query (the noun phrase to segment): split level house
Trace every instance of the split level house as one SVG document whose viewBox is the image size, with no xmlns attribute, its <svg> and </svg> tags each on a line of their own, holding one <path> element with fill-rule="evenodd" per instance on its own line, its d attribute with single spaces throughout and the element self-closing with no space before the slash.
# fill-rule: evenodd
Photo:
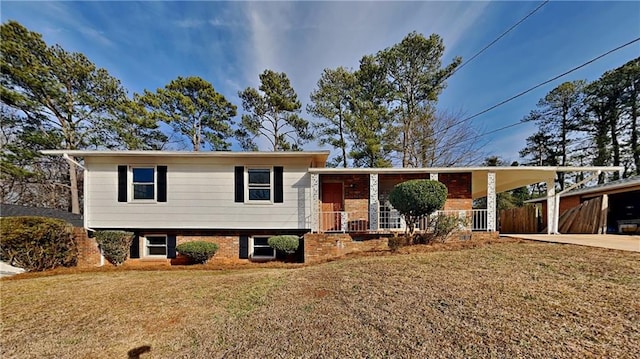
<svg viewBox="0 0 640 359">
<path fill-rule="evenodd" d="M 129 256 L 133 260 L 167 260 L 176 257 L 176 245 L 185 241 L 202 240 L 218 243 L 219 249 L 214 258 L 266 260 L 275 258 L 276 254 L 267 244 L 269 236 L 291 234 L 303 237 L 303 259 L 307 261 L 344 252 L 345 248 L 355 248 L 353 242 L 369 242 L 358 240 L 376 238 L 405 229 L 403 221 L 387 200 L 393 186 L 410 179 L 429 179 L 441 181 L 449 190 L 443 213 L 467 218 L 469 235 L 484 233 L 496 234 L 495 194 L 538 182 L 548 182 L 549 223 L 556 221 L 554 179 L 558 171 L 590 171 L 594 172 L 619 170 L 611 167 L 569 168 L 547 167 L 458 167 L 436 168 L 326 168 L 329 151 L 283 152 L 220 152 L 116 151 L 75 151 L 53 150 L 42 153 L 61 156 L 84 167 L 84 226 L 88 231 L 107 230 L 124 230 L 136 233 Z M 472 209 L 473 199 L 487 197 L 487 209 Z"/>
</svg>

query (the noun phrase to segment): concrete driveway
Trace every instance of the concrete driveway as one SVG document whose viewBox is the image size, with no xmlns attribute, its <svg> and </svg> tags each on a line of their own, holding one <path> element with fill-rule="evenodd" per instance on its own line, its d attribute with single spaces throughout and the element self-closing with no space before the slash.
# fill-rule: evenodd
<svg viewBox="0 0 640 359">
<path fill-rule="evenodd" d="M 640 236 L 636 235 L 623 235 L 611 234 L 605 235 L 583 234 L 561 234 L 555 235 L 533 234 L 501 234 L 499 235 L 502 237 L 516 238 L 530 240 L 547 242 L 571 244 L 612 249 L 636 252 L 640 252 Z"/>
<path fill-rule="evenodd" d="M 14 267 L 9 264 L 5 262 L 0 261 L 0 278 L 14 275 L 19 273 L 23 273 L 24 269 L 16 267 Z"/>
</svg>

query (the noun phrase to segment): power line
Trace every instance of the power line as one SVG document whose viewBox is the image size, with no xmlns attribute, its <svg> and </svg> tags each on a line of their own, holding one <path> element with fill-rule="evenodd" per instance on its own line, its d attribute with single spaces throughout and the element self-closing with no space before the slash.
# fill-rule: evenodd
<svg viewBox="0 0 640 359">
<path fill-rule="evenodd" d="M 552 78 L 534 86 L 494 105 L 477 113 L 454 123 L 435 133 L 434 136 L 444 133 L 450 129 L 461 124 L 469 121 L 496 108 L 501 106 L 534 90 L 567 75 L 580 69 L 608 55 L 634 43 L 640 41 L 640 37 L 637 38 L 604 53 L 582 64 L 560 74 Z M 516 126 L 524 122 L 519 121 L 499 129 L 476 136 L 474 140 L 484 136 L 488 134 L 497 132 L 504 129 Z"/>
<path fill-rule="evenodd" d="M 468 60 L 464 62 L 453 71 L 449 77 L 456 73 L 459 70 L 472 61 L 486 50 L 493 45 L 510 32 L 535 13 L 541 8 L 551 0 L 545 0 L 540 4 L 533 10 L 520 20 L 487 45 L 475 54 Z"/>
</svg>

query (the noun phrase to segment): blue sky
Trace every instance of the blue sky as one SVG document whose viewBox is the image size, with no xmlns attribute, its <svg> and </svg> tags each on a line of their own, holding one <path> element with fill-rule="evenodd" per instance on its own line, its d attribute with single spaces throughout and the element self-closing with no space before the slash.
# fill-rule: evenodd
<svg viewBox="0 0 640 359">
<path fill-rule="evenodd" d="M 456 55 L 466 60 L 539 5 L 542 1 L 484 2 L 210 2 L 15 2 L 2 0 L 0 7 L 2 21 L 16 20 L 32 31 L 40 32 L 49 44 L 57 43 L 67 50 L 81 52 L 121 81 L 130 94 L 162 87 L 178 76 L 199 76 L 211 82 L 217 90 L 240 108 L 237 92 L 249 86 L 258 87 L 258 74 L 267 68 L 287 73 L 301 101 L 306 103 L 323 69 L 341 66 L 356 68 L 361 57 L 378 51 L 397 43 L 411 31 L 442 36 L 446 47 L 443 63 L 449 63 Z M 463 112 L 468 117 L 503 100 L 640 36 L 640 2 L 551 2 L 450 78 L 438 104 L 439 109 Z M 469 125 L 481 134 L 518 121 L 534 108 L 538 100 L 562 82 L 579 79 L 595 80 L 605 71 L 615 68 L 640 55 L 640 41 L 586 67 L 470 121 Z M 534 126 L 525 124 L 482 137 L 485 152 L 514 161 Z M 306 149 L 319 149 L 318 145 L 310 144 Z"/>
</svg>

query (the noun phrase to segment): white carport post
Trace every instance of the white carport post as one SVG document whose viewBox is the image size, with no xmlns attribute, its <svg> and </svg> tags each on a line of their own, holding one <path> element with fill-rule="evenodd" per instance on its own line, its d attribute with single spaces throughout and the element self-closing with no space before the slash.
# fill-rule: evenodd
<svg viewBox="0 0 640 359">
<path fill-rule="evenodd" d="M 488 172 L 487 177 L 487 231 L 492 232 L 496 231 L 496 172 Z"/>
<path fill-rule="evenodd" d="M 315 173 L 311 173 L 310 175 L 311 197 L 310 202 L 311 206 L 310 210 L 311 216 L 311 231 L 317 233 L 319 232 L 319 204 L 320 200 L 319 193 L 319 174 Z"/>
<path fill-rule="evenodd" d="M 546 182 L 547 194 L 547 234 L 556 234 L 558 227 L 558 215 L 559 205 L 555 191 L 555 178 L 548 178 Z"/>
<path fill-rule="evenodd" d="M 379 228 L 379 220 L 378 222 L 379 214 L 379 201 L 378 196 L 379 188 L 378 173 L 371 173 L 369 181 L 369 231 L 377 231 Z"/>
</svg>

